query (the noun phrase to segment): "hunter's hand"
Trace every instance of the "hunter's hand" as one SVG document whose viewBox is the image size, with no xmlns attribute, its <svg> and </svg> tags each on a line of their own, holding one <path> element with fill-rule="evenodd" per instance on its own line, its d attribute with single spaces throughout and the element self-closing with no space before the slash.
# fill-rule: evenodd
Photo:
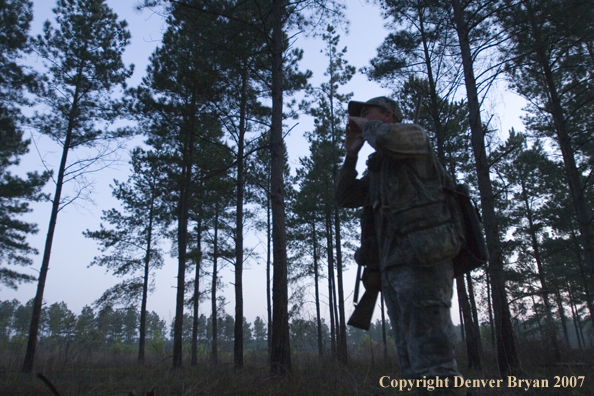
<svg viewBox="0 0 594 396">
<path fill-rule="evenodd" d="M 381 272 L 378 270 L 371 270 L 366 268 L 361 279 L 363 283 L 366 290 L 371 291 L 381 291 Z"/>
<path fill-rule="evenodd" d="M 349 117 L 349 122 L 346 127 L 345 148 L 348 155 L 357 156 L 360 150 L 364 143 L 364 141 L 361 128 L 355 123 L 350 120 L 351 117 Z"/>
<path fill-rule="evenodd" d="M 349 116 L 349 124 L 360 132 L 362 132 L 365 124 L 370 120 L 368 119 L 363 117 Z"/>
</svg>

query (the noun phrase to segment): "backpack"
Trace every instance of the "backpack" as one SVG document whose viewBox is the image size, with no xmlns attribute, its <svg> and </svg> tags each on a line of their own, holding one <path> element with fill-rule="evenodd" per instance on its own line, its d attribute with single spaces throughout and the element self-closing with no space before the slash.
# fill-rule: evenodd
<svg viewBox="0 0 594 396">
<path fill-rule="evenodd" d="M 459 208 L 459 212 L 462 218 L 462 231 L 465 242 L 457 256 L 453 257 L 454 271 L 454 277 L 460 276 L 477 268 L 488 261 L 488 251 L 483 233 L 482 224 L 478 209 L 470 196 L 467 184 L 456 184 L 455 190 L 444 187 L 447 196 L 449 196 Z"/>
</svg>

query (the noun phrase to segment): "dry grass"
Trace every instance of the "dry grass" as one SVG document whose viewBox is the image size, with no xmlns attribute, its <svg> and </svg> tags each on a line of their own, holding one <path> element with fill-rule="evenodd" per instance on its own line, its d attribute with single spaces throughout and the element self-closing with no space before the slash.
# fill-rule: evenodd
<svg viewBox="0 0 594 396">
<path fill-rule="evenodd" d="M 38 361 L 37 371 L 43 373 L 60 392 L 60 396 L 87 395 L 123 396 L 133 392 L 138 395 L 144 395 L 156 386 L 158 395 L 196 396 L 201 395 L 362 395 L 389 395 L 400 394 L 396 388 L 381 388 L 378 380 L 385 375 L 398 379 L 398 369 L 393 355 L 385 362 L 380 351 L 376 351 L 374 356 L 352 353 L 347 367 L 328 359 L 321 361 L 314 356 L 299 354 L 293 356 L 293 374 L 291 378 L 271 377 L 265 355 L 252 354 L 246 355 L 245 368 L 238 371 L 233 369 L 230 356 L 224 356 L 215 368 L 205 360 L 193 368 L 187 361 L 182 369 L 171 370 L 170 359 L 150 358 L 144 366 L 139 366 L 132 355 L 95 355 L 86 361 L 81 357 L 75 362 L 62 362 L 48 355 Z M 540 345 L 522 345 L 522 363 L 528 379 L 549 379 L 549 387 L 525 391 L 524 387 L 512 389 L 505 387 L 493 389 L 482 387 L 472 389 L 473 396 L 492 395 L 534 395 L 545 396 L 562 395 L 583 396 L 594 395 L 594 376 L 591 365 L 594 361 L 594 357 L 591 352 L 566 351 L 562 359 L 563 363 L 545 363 Z M 49 388 L 34 375 L 27 375 L 20 373 L 15 359 L 0 359 L 5 370 L 0 370 L 0 395 L 51 395 Z M 480 372 L 465 370 L 466 364 L 463 356 L 458 360 L 466 378 L 498 379 L 496 361 L 491 353 L 487 353 L 484 359 L 484 369 Z M 554 376 L 567 377 L 586 376 L 582 387 L 554 388 Z"/>
</svg>

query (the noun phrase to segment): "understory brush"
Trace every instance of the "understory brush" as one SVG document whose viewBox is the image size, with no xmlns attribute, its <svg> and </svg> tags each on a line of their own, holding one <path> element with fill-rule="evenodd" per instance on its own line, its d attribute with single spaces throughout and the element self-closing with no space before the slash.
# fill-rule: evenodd
<svg viewBox="0 0 594 396">
<path fill-rule="evenodd" d="M 292 358 L 292 375 L 283 377 L 272 377 L 266 351 L 246 353 L 245 366 L 240 370 L 234 369 L 232 355 L 223 354 L 216 365 L 211 364 L 207 356 L 201 356 L 197 366 L 191 366 L 188 359 L 180 369 L 172 369 L 170 356 L 149 355 L 143 365 L 139 365 L 133 353 L 112 350 L 78 355 L 70 361 L 65 361 L 47 351 L 38 356 L 35 373 L 40 373 L 51 382 L 61 396 L 88 395 L 120 396 L 132 394 L 145 395 L 154 388 L 157 395 L 197 396 L 202 395 L 321 395 L 381 395 L 408 394 L 406 385 L 401 392 L 399 386 L 400 376 L 396 357 L 392 351 L 386 355 L 381 348 L 351 352 L 346 366 L 328 356 L 321 359 L 311 353 L 293 353 Z M 594 395 L 594 377 L 591 373 L 594 356 L 593 351 L 563 350 L 562 361 L 555 362 L 542 359 L 547 354 L 538 343 L 519 345 L 524 374 L 517 375 L 509 388 L 510 378 L 503 378 L 498 387 L 489 386 L 490 380 L 500 379 L 494 352 L 485 351 L 482 361 L 482 370 L 468 369 L 462 346 L 457 351 L 460 370 L 470 382 L 473 396 L 490 395 L 534 395 L 545 396 L 562 395 L 581 396 Z M 19 364 L 23 361 L 15 358 L 14 351 L 0 354 L 0 395 L 51 395 L 50 388 L 35 375 L 21 373 Z"/>
</svg>

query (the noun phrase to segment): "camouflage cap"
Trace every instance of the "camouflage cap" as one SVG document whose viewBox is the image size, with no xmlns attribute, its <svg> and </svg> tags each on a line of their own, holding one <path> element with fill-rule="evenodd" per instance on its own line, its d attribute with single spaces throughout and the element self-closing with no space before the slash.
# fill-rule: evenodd
<svg viewBox="0 0 594 396">
<path fill-rule="evenodd" d="M 350 116 L 357 116 L 357 117 L 361 115 L 361 111 L 364 106 L 376 106 L 392 112 L 397 122 L 401 122 L 403 120 L 403 116 L 401 111 L 397 103 L 393 100 L 384 96 L 380 97 L 373 98 L 365 102 L 350 101 L 348 105 L 348 112 Z"/>
</svg>

